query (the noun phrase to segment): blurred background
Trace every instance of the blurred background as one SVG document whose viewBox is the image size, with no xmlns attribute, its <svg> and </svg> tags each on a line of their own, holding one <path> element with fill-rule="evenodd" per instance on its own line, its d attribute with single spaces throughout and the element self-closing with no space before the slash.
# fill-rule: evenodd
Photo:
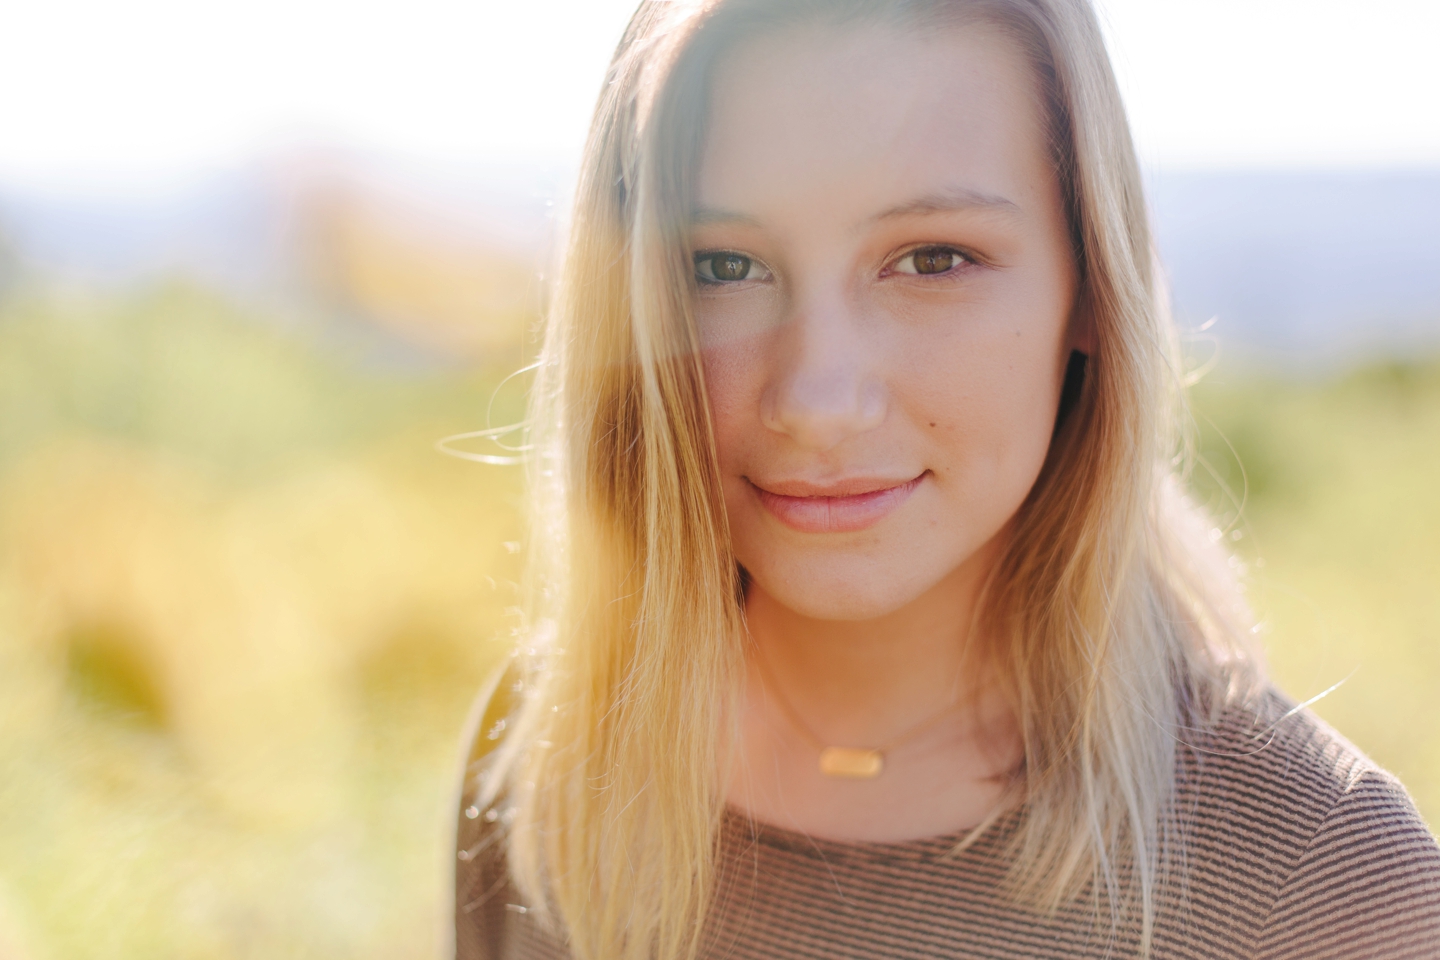
<svg viewBox="0 0 1440 960">
<path fill-rule="evenodd" d="M 282 0 L 0 0 L 0 960 L 333 957 L 435 959 L 443 948 L 457 736 L 472 693 L 514 629 L 519 471 L 440 456 L 437 438 L 519 418 L 527 360 L 586 119 L 631 0 L 349 2 Z M 1158 236 L 1198 384 L 1191 400 L 1199 462 L 1191 482 L 1244 563 L 1278 682 L 1300 700 L 1341 684 L 1315 708 L 1407 784 L 1432 824 L 1440 823 L 1440 64 L 1440 6 L 1422 1 L 1105 0 L 1102 11 L 1147 171 Z"/>
</svg>

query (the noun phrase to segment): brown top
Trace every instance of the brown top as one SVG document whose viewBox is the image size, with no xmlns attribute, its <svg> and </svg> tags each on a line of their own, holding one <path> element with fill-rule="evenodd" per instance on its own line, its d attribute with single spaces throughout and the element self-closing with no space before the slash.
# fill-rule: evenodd
<svg viewBox="0 0 1440 960">
<path fill-rule="evenodd" d="M 1307 710 L 1285 717 L 1291 705 L 1273 693 L 1252 708 L 1233 710 L 1178 758 L 1176 810 L 1189 823 L 1182 882 L 1159 898 L 1153 957 L 1183 960 L 1363 960 L 1440 960 L 1440 849 L 1400 784 Z M 960 835 L 894 843 L 857 843 L 815 839 L 727 812 L 720 837 L 718 895 L 706 939 L 706 960 L 773 960 L 861 958 L 1117 958 L 1138 956 L 1139 928 L 1134 920 L 1096 922 L 1092 900 L 1082 897 L 1049 916 L 1007 901 L 998 887 L 1006 871 L 1005 842 L 1021 821 L 1024 809 L 1013 812 L 960 856 L 947 857 Z M 502 825 L 496 813 L 471 808 L 468 788 L 460 820 L 456 926 L 458 960 L 561 960 L 569 955 L 561 939 L 545 931 L 522 909 L 504 874 Z"/>
</svg>

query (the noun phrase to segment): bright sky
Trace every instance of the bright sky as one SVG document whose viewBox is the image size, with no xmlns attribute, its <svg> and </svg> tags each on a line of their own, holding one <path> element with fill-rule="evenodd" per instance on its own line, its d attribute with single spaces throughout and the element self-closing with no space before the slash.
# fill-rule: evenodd
<svg viewBox="0 0 1440 960">
<path fill-rule="evenodd" d="M 289 142 L 331 142 L 401 158 L 455 165 L 482 163 L 565 165 L 574 160 L 604 65 L 635 0 L 0 0 L 0 184 L 59 187 L 132 185 L 229 166 Z M 1161 167 L 1273 166 L 1440 166 L 1440 4 L 1426 0 L 1099 0 L 1145 161 Z"/>
</svg>

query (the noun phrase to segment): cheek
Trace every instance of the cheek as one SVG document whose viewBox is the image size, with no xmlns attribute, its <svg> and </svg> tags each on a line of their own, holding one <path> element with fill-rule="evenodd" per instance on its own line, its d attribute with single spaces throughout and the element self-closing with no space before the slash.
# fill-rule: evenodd
<svg viewBox="0 0 1440 960">
<path fill-rule="evenodd" d="M 764 525 L 746 480 L 756 461 L 764 458 L 760 436 L 759 407 L 763 384 L 762 366 L 763 352 L 757 338 L 732 338 L 705 346 L 701 357 L 715 441 L 722 496 L 732 539 L 731 547 L 737 560 L 753 572 L 765 565 L 759 558 L 770 555 L 765 548 Z"/>
<path fill-rule="evenodd" d="M 927 433 L 936 479 L 958 499 L 973 505 L 989 502 L 991 509 L 1005 509 L 1005 503 L 1017 507 L 1028 493 L 1048 452 L 1063 373 L 1063 345 L 1061 332 L 997 325 L 907 351 L 909 371 L 894 381 L 908 420 Z M 1009 520 L 1008 514 L 990 522 Z"/>
<path fill-rule="evenodd" d="M 907 392 L 934 414 L 928 422 L 934 422 L 937 416 L 957 430 L 980 436 L 1018 439 L 1033 433 L 1043 420 L 1043 439 L 1048 439 L 1054 404 L 1058 399 L 1059 371 L 1052 349 L 1040 350 L 1031 345 L 1018 349 L 1013 349 L 998 357 L 995 352 L 962 352 L 948 355 L 934 351 L 918 360 L 916 373 Z"/>
<path fill-rule="evenodd" d="M 760 371 L 763 350 L 759 335 L 745 338 L 728 338 L 720 342 L 707 344 L 702 351 L 701 360 L 712 421 L 714 425 L 717 455 L 722 468 L 742 458 L 745 439 L 753 435 L 758 423 L 759 400 L 763 387 Z"/>
<path fill-rule="evenodd" d="M 715 429 L 718 458 L 722 466 L 736 461 L 747 439 L 753 438 L 759 423 L 759 407 L 764 388 L 765 369 L 781 314 L 779 298 L 773 291 L 757 290 L 742 294 L 700 299 L 696 306 L 696 318 L 701 340 L 701 362 L 712 420 Z"/>
</svg>

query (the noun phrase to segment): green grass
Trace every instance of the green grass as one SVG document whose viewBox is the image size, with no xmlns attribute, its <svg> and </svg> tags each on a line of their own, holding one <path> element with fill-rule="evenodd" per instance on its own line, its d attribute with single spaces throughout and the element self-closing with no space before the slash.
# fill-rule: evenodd
<svg viewBox="0 0 1440 960">
<path fill-rule="evenodd" d="M 1215 475 L 1196 469 L 1196 490 L 1220 517 L 1233 521 L 1233 494 L 1249 493 L 1235 530 L 1242 538 L 1234 545 L 1249 562 L 1251 602 L 1260 614 L 1274 678 L 1291 696 L 1305 700 L 1340 684 L 1313 709 L 1406 783 L 1432 826 L 1440 824 L 1440 483 L 1440 362 L 1374 366 L 1323 382 L 1303 382 L 1217 374 L 1197 388 L 1192 397 L 1202 456 Z"/>
<path fill-rule="evenodd" d="M 242 958 L 435 958 L 443 941 L 450 853 L 446 846 L 457 733 L 471 694 L 512 628 L 519 474 L 435 455 L 436 437 L 481 426 L 500 377 L 522 364 L 519 349 L 482 370 L 383 363 L 294 318 L 259 317 L 197 289 L 169 286 L 102 301 L 33 299 L 0 305 L 0 957 L 35 960 L 238 960 Z M 1408 784 L 1433 824 L 1440 816 L 1440 511 L 1440 364 L 1369 369 L 1328 383 L 1215 375 L 1194 392 L 1200 449 L 1215 475 L 1197 472 L 1196 493 L 1238 531 L 1278 682 L 1302 700 L 1344 680 L 1316 709 Z M 513 382 L 495 398 L 498 423 L 519 418 L 521 393 Z M 1249 491 L 1238 520 L 1225 489 Z"/>
</svg>

